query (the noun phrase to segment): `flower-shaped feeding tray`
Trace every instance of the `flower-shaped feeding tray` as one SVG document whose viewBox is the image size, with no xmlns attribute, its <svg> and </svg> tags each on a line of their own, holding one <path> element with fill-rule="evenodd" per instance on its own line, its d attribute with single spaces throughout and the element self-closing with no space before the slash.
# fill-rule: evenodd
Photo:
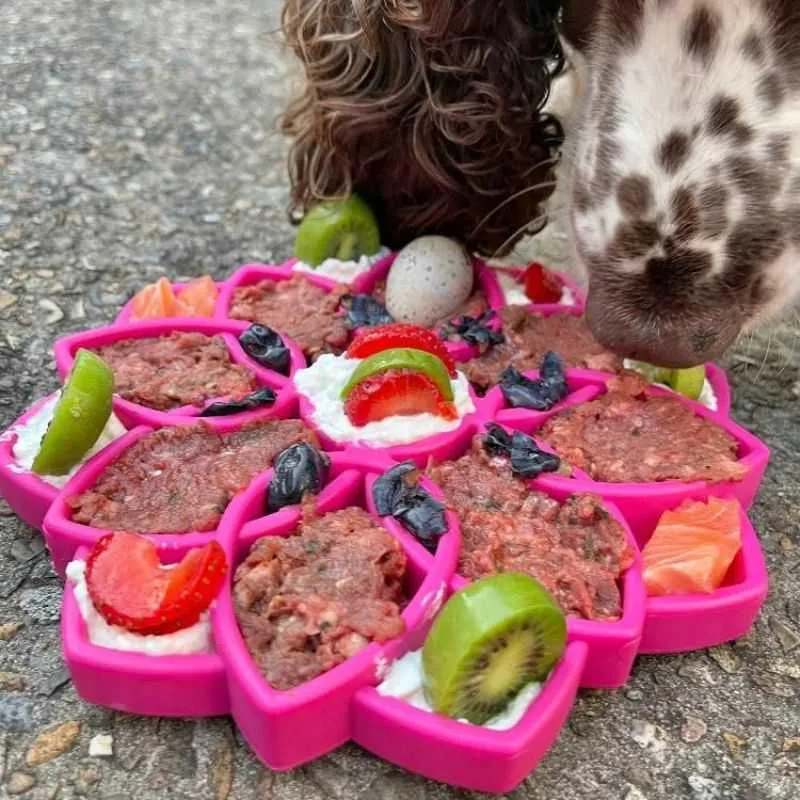
<svg viewBox="0 0 800 800">
<path fill-rule="evenodd" d="M 447 529 L 432 553 L 396 520 L 377 516 L 372 492 L 377 476 L 401 461 L 412 460 L 420 468 L 459 459 L 492 424 L 533 436 L 547 452 L 553 449 L 537 435 L 550 418 L 603 395 L 610 374 L 586 369 L 567 369 L 568 395 L 545 413 L 509 407 L 499 387 L 472 398 L 475 408 L 452 431 L 392 448 L 343 445 L 313 431 L 313 409 L 292 378 L 306 363 L 299 346 L 279 331 L 292 354 L 288 376 L 263 369 L 245 354 L 237 340 L 250 323 L 227 318 L 236 290 L 264 280 L 281 281 L 299 275 L 325 292 L 340 291 L 333 280 L 293 270 L 291 261 L 280 266 L 248 265 L 217 285 L 220 293 L 213 319 L 175 319 L 130 323 L 128 305 L 113 326 L 66 337 L 55 345 L 59 372 L 64 378 L 79 347 L 94 349 L 131 339 L 187 332 L 223 337 L 232 362 L 249 368 L 259 385 L 275 390 L 276 402 L 266 409 L 198 420 L 198 407 L 153 410 L 118 397 L 113 411 L 128 430 L 83 463 L 61 489 L 19 467 L 13 450 L 18 431 L 47 400 L 35 404 L 0 439 L 0 491 L 23 520 L 43 527 L 54 565 L 61 575 L 71 560 L 84 558 L 97 540 L 116 525 L 95 523 L 82 496 L 102 489 L 105 474 L 132 460 L 150 437 L 179 438 L 200 425 L 211 436 L 244 438 L 250 426 L 287 424 L 295 427 L 286 442 L 308 440 L 329 452 L 330 470 L 316 501 L 317 513 L 326 514 L 348 507 L 360 508 L 398 543 L 407 560 L 403 633 L 387 641 L 369 644 L 337 667 L 284 692 L 271 688 L 253 659 L 238 623 L 234 588 L 235 572 L 256 540 L 296 535 L 304 513 L 298 505 L 267 514 L 264 498 L 272 476 L 271 456 L 255 461 L 247 479 L 232 488 L 213 520 L 200 529 L 140 531 L 155 543 L 163 563 L 176 563 L 191 549 L 214 539 L 222 545 L 231 569 L 210 613 L 211 650 L 202 654 L 157 656 L 93 645 L 71 581 L 65 590 L 62 633 L 65 656 L 79 694 L 87 701 L 132 713 L 167 716 L 204 716 L 230 713 L 251 747 L 268 767 L 285 770 L 320 756 L 350 739 L 381 757 L 411 771 L 464 788 L 495 793 L 509 792 L 535 768 L 565 723 L 579 687 L 617 687 L 626 681 L 637 653 L 676 652 L 715 645 L 743 635 L 753 623 L 767 591 L 763 553 L 746 513 L 758 490 L 769 457 L 766 445 L 729 419 L 730 392 L 724 372 L 709 364 L 706 375 L 718 399 L 717 411 L 680 399 L 692 413 L 715 424 L 735 440 L 743 479 L 716 483 L 667 481 L 635 484 L 598 482 L 576 468 L 569 474 L 546 473 L 530 481 L 530 487 L 563 505 L 575 494 L 594 494 L 623 530 L 634 558 L 619 577 L 620 613 L 618 620 L 568 618 L 568 647 L 519 722 L 508 730 L 494 730 L 445 718 L 378 691 L 393 662 L 420 648 L 444 601 L 468 583 L 458 572 L 463 544 L 458 512 L 447 510 Z M 662 513 L 690 499 L 704 500 L 713 495 L 736 499 L 741 505 L 742 546 L 719 589 L 706 595 L 646 597 L 640 554 Z M 385 277 L 394 258 L 392 253 L 355 278 L 350 290 L 367 293 Z M 502 308 L 503 293 L 491 268 L 476 260 L 476 275 L 492 309 Z M 575 291 L 576 306 L 530 305 L 529 312 L 581 314 L 582 297 Z M 431 495 L 443 499 L 434 471 L 420 480 Z M 448 349 L 466 361 L 477 353 L 452 342 Z M 676 395 L 653 386 L 648 394 Z"/>
</svg>

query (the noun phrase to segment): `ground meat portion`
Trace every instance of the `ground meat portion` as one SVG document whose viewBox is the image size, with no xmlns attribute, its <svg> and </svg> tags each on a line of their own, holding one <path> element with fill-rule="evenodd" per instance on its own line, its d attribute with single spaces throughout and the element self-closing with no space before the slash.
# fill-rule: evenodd
<svg viewBox="0 0 800 800">
<path fill-rule="evenodd" d="M 622 602 L 618 582 L 621 575 L 633 562 L 633 553 L 622 527 L 604 508 L 601 498 L 590 494 L 574 495 L 561 504 L 541 492 L 530 491 L 526 482 L 512 477 L 507 459 L 486 455 L 479 435 L 468 453 L 457 461 L 444 463 L 431 469 L 430 476 L 443 490 L 448 505 L 459 517 L 462 541 L 458 570 L 464 577 L 475 579 L 498 572 L 519 571 L 535 577 L 549 590 L 566 614 L 588 619 L 613 620 L 620 618 Z"/>
<path fill-rule="evenodd" d="M 500 311 L 506 343 L 493 348 L 483 355 L 465 364 L 458 365 L 472 383 L 481 390 L 487 390 L 498 382 L 502 373 L 510 365 L 521 371 L 538 369 L 547 351 L 555 351 L 568 368 L 585 368 L 613 372 L 622 370 L 622 359 L 604 348 L 593 337 L 584 318 L 567 313 L 543 316 L 532 313 L 522 306 L 509 306 Z"/>
<path fill-rule="evenodd" d="M 560 456 L 572 465 L 585 471 L 595 480 L 609 482 L 646 482 L 672 480 L 690 481 L 703 480 L 714 482 L 741 479 L 746 471 L 738 461 L 736 440 L 715 424 L 697 415 L 674 396 L 647 396 L 645 380 L 637 373 L 625 371 L 610 382 L 608 391 L 597 399 L 563 411 L 551 418 L 538 433 L 539 437 L 550 444 Z"/>
<path fill-rule="evenodd" d="M 97 350 L 97 354 L 108 363 L 114 373 L 116 393 L 123 398 L 155 410 L 168 410 L 188 405 L 202 406 L 212 399 L 240 399 L 257 389 L 255 374 L 245 367 L 232 362 L 224 339 L 218 335 L 211 336 L 193 332 L 173 332 L 164 336 L 123 340 Z"/>
<path fill-rule="evenodd" d="M 477 284 L 472 293 L 459 307 L 442 319 L 435 323 L 432 327 L 436 329 L 440 328 L 447 324 L 452 320 L 461 316 L 478 316 L 489 309 L 489 303 L 481 287 Z M 378 281 L 370 294 L 380 303 L 385 305 L 385 297 L 386 281 Z"/>
<path fill-rule="evenodd" d="M 373 642 L 384 642 L 401 634 L 405 628 L 400 612 L 404 602 L 403 585 L 407 559 L 398 542 L 362 509 L 354 507 L 316 517 L 312 500 L 303 504 L 303 520 L 296 535 L 286 538 L 266 537 L 256 541 L 244 562 L 237 568 L 234 579 L 234 600 L 238 621 L 250 654 L 272 687 L 279 690 L 291 689 L 335 667 Z"/>
<path fill-rule="evenodd" d="M 139 439 L 102 473 L 93 487 L 80 495 L 68 499 L 73 521 L 103 529 L 141 533 L 179 533 L 214 530 L 233 496 L 249 485 L 255 476 L 269 467 L 275 456 L 287 447 L 299 441 L 313 441 L 312 433 L 297 420 L 267 420 L 247 424 L 235 433 L 218 433 L 205 423 L 159 429 Z"/>
<path fill-rule="evenodd" d="M 342 297 L 349 292 L 346 286 L 338 286 L 329 293 L 313 284 L 299 273 L 289 279 L 280 281 L 264 280 L 251 285 L 236 287 L 228 315 L 233 318 L 246 320 L 269 326 L 285 334 L 296 342 L 306 356 L 312 360 L 322 353 L 341 354 L 349 344 L 350 332 L 340 306 Z"/>
</svg>

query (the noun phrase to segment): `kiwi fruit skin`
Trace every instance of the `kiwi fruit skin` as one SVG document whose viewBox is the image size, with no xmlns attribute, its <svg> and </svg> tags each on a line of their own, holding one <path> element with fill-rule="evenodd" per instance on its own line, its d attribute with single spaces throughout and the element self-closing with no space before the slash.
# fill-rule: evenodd
<svg viewBox="0 0 800 800">
<path fill-rule="evenodd" d="M 378 224 L 370 208 L 359 196 L 354 194 L 344 199 L 324 202 L 312 208 L 306 215 L 296 233 L 294 253 L 299 260 L 315 268 L 328 258 L 336 258 L 342 261 L 354 260 L 364 255 L 373 255 L 380 250 L 381 244 Z"/>
<path fill-rule="evenodd" d="M 452 596 L 435 621 L 423 648 L 423 683 L 427 699 L 437 713 L 481 725 L 503 710 L 514 696 L 527 684 L 544 680 L 565 649 L 567 632 L 564 614 L 546 590 L 530 576 L 517 573 L 504 573 L 484 578 Z"/>
</svg>

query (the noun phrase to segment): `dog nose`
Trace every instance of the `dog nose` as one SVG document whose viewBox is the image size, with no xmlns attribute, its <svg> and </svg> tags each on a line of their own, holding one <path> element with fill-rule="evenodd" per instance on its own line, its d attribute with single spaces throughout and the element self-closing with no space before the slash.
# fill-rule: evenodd
<svg viewBox="0 0 800 800">
<path fill-rule="evenodd" d="M 646 315 L 634 308 L 611 304 L 601 295 L 590 291 L 585 312 L 588 326 L 597 340 L 611 351 L 628 358 L 670 368 L 685 368 L 695 366 L 715 359 L 724 353 L 733 342 L 739 330 L 739 325 L 720 324 L 714 316 L 692 318 Z"/>
</svg>

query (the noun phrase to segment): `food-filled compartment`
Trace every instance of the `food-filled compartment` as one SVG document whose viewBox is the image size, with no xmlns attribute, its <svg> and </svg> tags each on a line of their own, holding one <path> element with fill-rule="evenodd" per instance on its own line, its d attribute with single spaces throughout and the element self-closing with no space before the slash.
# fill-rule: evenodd
<svg viewBox="0 0 800 800">
<path fill-rule="evenodd" d="M 98 592 L 109 596 L 125 577 L 125 567 L 117 574 L 115 565 L 111 565 L 114 584 L 88 589 L 87 562 L 91 549 L 82 546 L 70 560 L 61 615 L 61 631 L 63 655 L 76 691 L 84 701 L 131 714 L 165 717 L 205 717 L 229 714 L 229 705 L 226 675 L 214 639 L 210 618 L 214 609 L 205 608 L 191 624 L 168 633 L 142 633 L 123 628 L 122 619 L 110 622 L 98 608 L 93 598 Z M 173 574 L 182 569 L 178 566 L 186 552 L 160 542 L 156 547 L 156 557 L 164 571 Z M 123 552 L 120 557 L 134 565 L 128 571 L 131 579 L 143 581 L 134 588 L 141 597 L 148 589 L 144 582 L 143 556 L 138 552 Z M 153 574 L 160 577 L 157 566 L 153 565 Z M 195 586 L 201 580 L 194 576 Z"/>
<path fill-rule="evenodd" d="M 164 545 L 183 553 L 214 539 L 221 520 L 235 496 L 246 489 L 254 477 L 268 469 L 277 455 L 294 443 L 315 441 L 311 432 L 298 420 L 263 419 L 241 424 L 231 420 L 212 428 L 206 422 L 183 418 L 176 424 L 156 429 L 139 425 L 111 444 L 80 468 L 56 497 L 43 521 L 45 537 L 56 571 L 63 575 L 68 562 L 80 546 L 91 547 L 104 533 L 122 531 L 153 536 Z"/>
<path fill-rule="evenodd" d="M 541 447 L 533 438 L 488 421 L 445 460 L 432 460 L 426 475 L 460 523 L 461 548 L 451 589 L 456 591 L 493 573 L 522 572 L 535 578 L 551 593 L 567 616 L 569 640 L 586 642 L 589 654 L 580 685 L 595 688 L 612 688 L 626 683 L 638 650 L 644 618 L 644 596 L 638 547 L 626 520 L 614 505 L 601 499 L 596 491 L 583 485 L 566 492 L 551 492 L 545 478 L 561 468 L 559 458 Z"/>
<path fill-rule="evenodd" d="M 553 496 L 563 498 L 577 490 L 597 493 L 621 510 L 641 547 L 663 512 L 688 499 L 704 500 L 713 495 L 733 495 L 748 510 L 759 488 L 769 457 L 769 449 L 757 438 L 723 415 L 668 390 L 646 384 L 645 380 L 628 371 L 597 388 L 595 397 L 576 404 L 569 402 L 564 410 L 503 420 L 507 425 L 534 437 L 543 446 L 559 455 L 563 463 L 561 473 L 542 474 L 541 483 Z"/>
<path fill-rule="evenodd" d="M 220 540 L 233 567 L 218 602 L 213 624 L 228 675 L 232 715 L 248 743 L 264 763 L 274 769 L 289 769 L 317 757 L 344 743 L 352 737 L 352 698 L 355 691 L 372 683 L 407 636 L 414 642 L 443 599 L 450 573 L 442 559 L 422 559 L 414 549 L 406 549 L 394 529 L 366 510 L 364 477 L 370 466 L 360 465 L 357 485 L 348 477 L 359 462 L 341 457 L 338 491 L 307 497 L 301 508 L 259 520 L 250 518 L 265 494 L 264 480 L 257 482 L 237 500 L 224 524 Z M 339 454 L 332 454 L 331 463 L 340 462 Z"/>
<path fill-rule="evenodd" d="M 352 714 L 353 740 L 372 753 L 402 768 L 430 779 L 468 790 L 498 794 L 512 791 L 532 772 L 558 737 L 572 709 L 587 659 L 587 645 L 576 641 L 568 644 L 562 656 L 517 723 L 508 729 L 500 730 L 469 724 L 416 707 L 405 700 L 383 694 L 375 687 L 363 688 L 355 695 Z"/>
<path fill-rule="evenodd" d="M 503 305 L 534 306 L 538 309 L 558 311 L 568 307 L 584 308 L 584 294 L 573 279 L 565 273 L 554 271 L 537 262 L 533 262 L 524 267 L 501 264 L 490 264 L 493 270 L 503 295 Z"/>
<path fill-rule="evenodd" d="M 749 632 L 762 606 L 768 592 L 768 575 L 758 536 L 747 514 L 736 499 L 730 497 L 713 498 L 706 502 L 685 501 L 663 515 L 643 546 L 643 576 L 647 594 L 645 620 L 640 652 L 649 654 L 682 652 L 716 646 L 740 638 Z"/>
<path fill-rule="evenodd" d="M 103 360 L 113 373 L 114 412 L 126 426 L 171 424 L 179 418 L 204 418 L 213 426 L 233 417 L 241 421 L 292 416 L 296 409 L 296 399 L 290 378 L 306 363 L 296 344 L 272 330 L 259 326 L 213 320 L 176 319 L 115 325 L 69 335 L 58 340 L 54 347 L 57 368 L 63 379 L 67 377 L 80 350 L 88 350 Z"/>
<path fill-rule="evenodd" d="M 164 276 L 153 283 L 140 288 L 122 308 L 116 318 L 115 324 L 125 324 L 138 321 L 174 318 L 224 318 L 218 303 L 219 297 L 225 282 L 213 280 L 209 275 L 187 281 L 172 282 Z"/>
</svg>

